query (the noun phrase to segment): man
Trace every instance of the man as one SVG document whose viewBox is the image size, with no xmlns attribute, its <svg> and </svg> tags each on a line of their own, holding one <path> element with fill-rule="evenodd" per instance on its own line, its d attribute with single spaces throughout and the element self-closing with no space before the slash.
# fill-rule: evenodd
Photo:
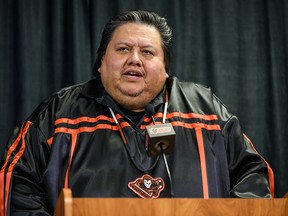
<svg viewBox="0 0 288 216">
<path fill-rule="evenodd" d="M 95 64 L 95 78 L 85 83 L 66 88 L 53 95 L 36 109 L 33 113 L 14 133 L 7 146 L 7 150 L 1 164 L 1 197 L 2 211 L 10 215 L 37 213 L 48 215 L 53 213 L 60 190 L 65 187 L 72 188 L 73 196 L 80 197 L 141 197 L 146 198 L 169 197 L 273 197 L 273 173 L 269 166 L 258 154 L 250 141 L 242 132 L 237 118 L 231 114 L 216 96 L 209 89 L 197 84 L 180 82 L 176 78 L 168 76 L 172 33 L 165 19 L 154 13 L 145 11 L 127 11 L 105 25 Z M 154 124 L 171 123 L 175 132 L 175 150 L 165 157 L 148 155 L 146 145 L 146 127 Z M 164 166 L 166 157 L 168 166 Z"/>
</svg>

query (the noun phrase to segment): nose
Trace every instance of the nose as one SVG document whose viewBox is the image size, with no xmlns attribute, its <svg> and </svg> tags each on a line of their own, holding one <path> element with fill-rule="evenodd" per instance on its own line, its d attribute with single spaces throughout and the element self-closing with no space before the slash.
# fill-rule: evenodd
<svg viewBox="0 0 288 216">
<path fill-rule="evenodd" d="M 142 60 L 141 60 L 139 52 L 136 50 L 135 50 L 131 51 L 131 52 L 128 59 L 128 63 L 129 65 L 133 65 L 142 66 Z"/>
</svg>

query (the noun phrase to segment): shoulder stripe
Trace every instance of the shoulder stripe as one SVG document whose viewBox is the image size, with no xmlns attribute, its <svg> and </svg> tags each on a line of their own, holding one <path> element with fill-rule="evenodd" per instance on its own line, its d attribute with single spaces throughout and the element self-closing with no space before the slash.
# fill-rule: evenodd
<svg viewBox="0 0 288 216">
<path fill-rule="evenodd" d="M 218 119 L 217 115 L 211 114 L 213 115 L 207 115 L 195 113 L 185 113 L 177 112 L 173 112 L 168 114 L 167 113 L 167 118 L 179 117 L 184 118 L 190 119 L 191 118 L 196 118 L 210 121 L 213 120 L 218 120 Z"/>
<path fill-rule="evenodd" d="M 114 119 L 104 115 L 100 115 L 94 118 L 85 116 L 73 119 L 65 118 L 60 118 L 55 121 L 55 125 L 61 124 L 64 123 L 73 125 L 78 124 L 83 122 L 94 123 L 100 120 L 104 120 L 112 123 L 113 122 L 115 121 L 113 120 Z M 199 119 L 211 121 L 214 120 L 218 120 L 218 119 L 217 115 L 211 114 L 212 115 L 207 115 L 195 113 L 185 113 L 177 112 L 173 112 L 168 114 L 167 113 L 167 118 L 180 117 L 186 119 Z M 157 119 L 157 117 L 161 118 L 165 114 L 161 113 L 157 113 L 154 115 Z M 119 119 L 123 118 L 121 115 L 117 114 L 116 113 L 116 118 Z M 150 121 L 150 118 L 145 118 L 144 120 L 145 122 Z"/>
<path fill-rule="evenodd" d="M 113 118 L 108 117 L 104 115 L 99 115 L 99 116 L 92 118 L 94 117 L 89 117 L 85 116 L 73 119 L 65 118 L 60 118 L 55 121 L 55 125 L 61 124 L 64 123 L 73 125 L 84 122 L 93 123 L 94 123 L 100 120 L 106 120 L 104 121 L 114 122 Z M 217 115 L 211 114 L 212 115 L 207 115 L 195 113 L 187 113 L 177 112 L 167 113 L 167 118 L 180 117 L 186 119 L 200 119 L 210 121 L 214 120 L 218 120 L 218 119 Z M 159 118 L 163 117 L 164 114 L 159 112 L 155 114 L 155 118 L 159 117 Z M 116 115 L 117 119 L 119 119 L 123 118 L 121 115 L 117 114 Z M 144 120 L 145 122 L 150 121 L 150 118 L 145 118 Z"/>
<path fill-rule="evenodd" d="M 110 118 L 104 115 L 100 115 L 94 118 L 89 117 L 85 116 L 74 119 L 64 118 L 60 118 L 55 121 L 55 125 L 62 124 L 60 123 L 65 123 L 74 125 L 82 122 L 89 122 L 93 123 L 98 121 L 101 120 L 105 120 L 111 122 L 113 122 L 113 118 Z"/>
<path fill-rule="evenodd" d="M 221 129 L 220 125 L 216 124 L 210 125 L 203 123 L 187 123 L 179 121 L 175 121 L 173 122 L 169 122 L 173 125 L 171 126 L 179 127 L 183 127 L 188 129 L 203 128 L 207 130 L 221 130 Z M 143 125 L 141 125 L 140 129 L 143 130 L 147 127 Z M 152 123 L 151 124 L 152 126 Z"/>
<path fill-rule="evenodd" d="M 203 120 L 208 121 L 218 120 L 218 116 L 214 114 L 208 115 L 201 114 L 195 113 L 187 113 L 177 112 L 173 112 L 166 115 L 166 119 L 170 119 L 175 117 L 179 117 L 183 119 L 199 119 Z M 155 118 L 163 118 L 164 114 L 159 112 L 154 115 Z M 144 120 L 144 122 L 148 122 L 151 121 L 151 118 L 147 117 Z"/>
<path fill-rule="evenodd" d="M 65 118 L 60 118 L 55 121 L 55 126 L 59 125 L 61 127 L 56 127 L 53 133 L 62 133 L 77 134 L 85 132 L 94 132 L 95 130 L 102 129 L 115 130 L 115 131 L 119 130 L 118 126 L 114 124 L 114 119 L 104 115 L 100 115 L 94 118 L 85 116 L 73 119 Z M 175 117 L 179 117 L 183 119 L 197 119 L 209 121 L 218 120 L 217 115 L 212 114 L 208 115 L 193 113 L 189 113 L 174 112 L 167 114 L 167 120 Z M 216 124 L 208 124 L 195 122 L 193 123 L 188 123 L 180 121 L 169 121 L 174 126 L 182 127 L 190 129 L 195 128 L 203 128 L 207 130 L 221 130 L 220 125 Z M 107 121 L 107 123 L 103 123 L 92 126 L 82 126 L 78 128 L 70 128 L 66 126 L 61 126 L 58 124 L 67 124 L 74 125 L 85 122 L 92 123 L 96 123 L 101 120 Z M 120 114 L 116 114 L 117 121 L 118 119 L 120 124 L 121 128 L 130 127 L 129 123 L 125 121 L 120 121 L 124 118 Z M 154 116 L 155 118 L 159 118 L 163 117 L 163 113 L 158 112 Z M 47 144 L 51 145 L 53 141 L 53 136 L 47 140 Z M 151 121 L 151 118 L 145 117 L 143 122 L 147 122 Z M 146 125 L 141 125 L 140 128 L 142 130 L 146 129 Z"/>
<path fill-rule="evenodd" d="M 118 127 L 116 125 L 114 126 L 107 124 L 99 124 L 93 127 L 82 127 L 75 129 L 68 128 L 64 127 L 60 127 L 55 129 L 55 133 L 59 133 L 63 132 L 61 133 L 78 134 L 84 132 L 93 132 L 98 129 L 103 129 L 118 130 Z"/>
<path fill-rule="evenodd" d="M 181 126 L 187 128 L 203 128 L 207 130 L 221 130 L 221 129 L 220 125 L 216 124 L 210 125 L 202 123 L 188 123 L 177 121 L 176 122 L 172 122 L 170 123 L 174 126 Z"/>
</svg>

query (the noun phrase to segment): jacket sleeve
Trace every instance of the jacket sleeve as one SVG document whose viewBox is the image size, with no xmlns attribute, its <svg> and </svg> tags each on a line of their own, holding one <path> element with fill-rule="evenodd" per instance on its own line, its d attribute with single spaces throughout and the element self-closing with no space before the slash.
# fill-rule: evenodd
<svg viewBox="0 0 288 216">
<path fill-rule="evenodd" d="M 45 138 L 39 129 L 31 122 L 27 121 L 15 130 L 8 143 L 6 151 L 1 161 L 1 204 L 1 215 L 50 215 L 47 211 L 47 206 L 45 198 L 45 194 L 43 189 L 42 182 L 43 171 L 47 162 L 49 149 Z"/>
<path fill-rule="evenodd" d="M 225 141 L 227 153 L 227 157 L 229 169 L 230 177 L 230 197 L 254 198 L 258 197 L 267 198 L 273 197 L 274 185 L 274 181 L 273 172 L 269 165 L 257 152 L 252 143 L 242 132 L 239 121 L 235 116 L 231 116 L 226 123 L 223 129 L 223 133 Z"/>
</svg>

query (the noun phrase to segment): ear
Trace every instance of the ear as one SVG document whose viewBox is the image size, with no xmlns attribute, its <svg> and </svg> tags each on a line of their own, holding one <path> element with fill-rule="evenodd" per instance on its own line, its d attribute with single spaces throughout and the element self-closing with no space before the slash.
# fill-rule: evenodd
<svg viewBox="0 0 288 216">
<path fill-rule="evenodd" d="M 166 78 L 169 78 L 169 74 L 167 72 L 166 74 Z"/>
<path fill-rule="evenodd" d="M 101 64 L 99 68 L 98 67 L 98 72 L 101 73 L 103 71 L 101 69 L 102 63 L 104 56 L 104 54 L 101 59 Z"/>
</svg>

